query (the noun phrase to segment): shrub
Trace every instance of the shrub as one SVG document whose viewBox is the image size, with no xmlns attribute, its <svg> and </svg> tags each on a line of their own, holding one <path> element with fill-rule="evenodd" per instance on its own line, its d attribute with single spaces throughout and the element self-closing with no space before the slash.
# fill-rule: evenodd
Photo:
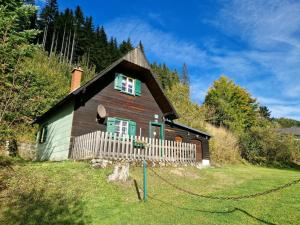
<svg viewBox="0 0 300 225">
<path fill-rule="evenodd" d="M 237 163 L 241 162 L 241 158 L 239 148 L 238 142 L 238 138 L 231 132 L 225 128 L 221 127 L 216 127 L 212 125 L 208 124 L 207 123 L 206 127 L 209 133 L 213 136 L 210 141 L 209 145 L 211 160 L 213 164 L 217 165 L 230 164 Z"/>
<path fill-rule="evenodd" d="M 248 133 L 241 136 L 240 142 L 242 146 L 242 156 L 249 160 L 251 162 L 261 164 L 288 164 L 296 160 L 297 156 L 299 153 L 299 143 L 295 140 L 293 136 L 289 135 L 282 135 L 277 132 L 277 127 L 268 122 L 251 128 Z"/>
</svg>

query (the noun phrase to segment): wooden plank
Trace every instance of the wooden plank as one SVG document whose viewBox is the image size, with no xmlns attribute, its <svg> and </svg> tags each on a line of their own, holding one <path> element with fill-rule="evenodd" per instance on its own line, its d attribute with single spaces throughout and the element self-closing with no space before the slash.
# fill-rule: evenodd
<svg viewBox="0 0 300 225">
<path fill-rule="evenodd" d="M 146 154 L 145 159 L 148 160 L 149 160 L 149 150 L 148 145 L 149 141 L 147 136 L 145 139 L 145 143 L 147 143 L 145 146 L 145 156 Z"/>
<path fill-rule="evenodd" d="M 96 136 L 95 143 L 96 141 L 93 155 L 93 158 L 96 158 L 99 150 L 100 144 L 100 138 L 101 132 L 100 131 L 96 131 Z"/>
<path fill-rule="evenodd" d="M 129 138 L 127 135 L 124 139 L 125 151 L 125 159 L 129 159 L 129 141 L 130 143 Z"/>
<path fill-rule="evenodd" d="M 99 157 L 102 158 L 103 156 L 104 141 L 104 138 L 105 132 L 101 132 L 100 142 Z"/>
<path fill-rule="evenodd" d="M 112 140 L 113 136 L 112 133 L 109 133 L 108 138 L 108 156 L 107 157 L 111 159 L 113 158 L 112 155 Z"/>
<path fill-rule="evenodd" d="M 115 133 L 113 135 L 113 142 L 112 153 L 112 157 L 114 160 L 117 156 L 116 154 L 116 150 L 117 140 L 116 139 L 117 137 Z"/>
<path fill-rule="evenodd" d="M 108 132 L 104 132 L 104 148 L 103 146 L 104 157 L 107 157 L 107 151 L 108 137 Z"/>
<path fill-rule="evenodd" d="M 122 146 L 121 150 L 122 154 L 121 155 L 123 160 L 125 157 L 125 148 L 124 137 L 121 137 L 121 146 Z"/>
<path fill-rule="evenodd" d="M 143 160 L 146 159 L 145 148 L 144 148 L 142 149 L 141 150 L 142 154 L 142 158 Z M 141 140 L 144 144 L 145 141 L 144 136 L 143 138 L 142 136 Z"/>
<path fill-rule="evenodd" d="M 121 140 L 120 135 L 117 135 L 117 149 L 116 147 L 117 153 L 117 159 L 121 159 Z"/>
</svg>

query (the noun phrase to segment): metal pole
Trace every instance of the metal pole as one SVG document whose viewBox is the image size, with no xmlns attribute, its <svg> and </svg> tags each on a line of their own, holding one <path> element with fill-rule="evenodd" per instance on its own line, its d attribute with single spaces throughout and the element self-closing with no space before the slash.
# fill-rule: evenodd
<svg viewBox="0 0 300 225">
<path fill-rule="evenodd" d="M 144 192 L 143 194 L 144 202 L 148 201 L 147 200 L 147 163 L 145 159 L 144 158 L 143 165 L 143 188 Z"/>
</svg>

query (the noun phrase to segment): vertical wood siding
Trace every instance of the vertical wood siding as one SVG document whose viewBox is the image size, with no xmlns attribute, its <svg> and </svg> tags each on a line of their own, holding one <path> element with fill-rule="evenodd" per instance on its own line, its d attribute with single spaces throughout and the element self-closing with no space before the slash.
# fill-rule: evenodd
<svg viewBox="0 0 300 225">
<path fill-rule="evenodd" d="M 74 108 L 74 103 L 69 103 L 61 108 L 60 110 L 53 114 L 45 121 L 41 124 L 43 125 L 47 124 L 47 137 L 45 142 L 37 144 L 38 149 L 37 156 L 38 160 L 48 160 L 57 161 L 64 160 L 68 159 L 70 144 L 71 133 Z"/>
</svg>

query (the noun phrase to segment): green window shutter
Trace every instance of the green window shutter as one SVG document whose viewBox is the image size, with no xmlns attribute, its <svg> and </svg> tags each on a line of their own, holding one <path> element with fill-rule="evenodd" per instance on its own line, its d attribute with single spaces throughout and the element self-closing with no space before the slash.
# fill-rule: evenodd
<svg viewBox="0 0 300 225">
<path fill-rule="evenodd" d="M 135 95 L 137 96 L 141 96 L 141 81 L 137 79 L 135 81 Z"/>
<path fill-rule="evenodd" d="M 122 81 L 123 75 L 119 73 L 116 73 L 114 84 L 114 88 L 117 90 L 121 91 L 122 85 Z"/>
<path fill-rule="evenodd" d="M 129 135 L 132 136 L 136 136 L 136 122 L 132 121 L 129 121 Z"/>
<path fill-rule="evenodd" d="M 106 131 L 109 133 L 114 133 L 115 131 L 115 123 L 116 119 L 111 117 L 108 117 L 107 123 L 107 127 Z"/>
</svg>

